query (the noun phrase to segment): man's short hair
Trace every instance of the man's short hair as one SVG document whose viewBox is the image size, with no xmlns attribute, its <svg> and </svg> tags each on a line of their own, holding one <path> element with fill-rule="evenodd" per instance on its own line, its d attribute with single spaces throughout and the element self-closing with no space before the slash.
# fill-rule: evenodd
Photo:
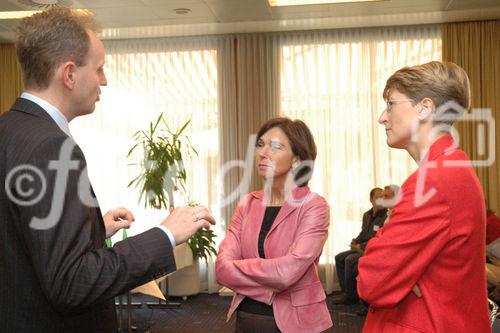
<svg viewBox="0 0 500 333">
<path fill-rule="evenodd" d="M 370 192 L 370 200 L 373 199 L 374 196 L 377 191 L 383 191 L 383 189 L 378 187 L 373 188 Z"/>
<path fill-rule="evenodd" d="M 23 72 L 23 79 L 25 87 L 40 90 L 47 88 L 52 80 L 57 66 L 67 61 L 72 61 L 78 66 L 84 66 L 90 46 L 90 39 L 87 31 L 98 33 L 101 29 L 92 16 L 75 10 L 65 8 L 53 8 L 22 19 L 17 28 L 17 40 L 16 44 L 17 56 Z"/>
</svg>

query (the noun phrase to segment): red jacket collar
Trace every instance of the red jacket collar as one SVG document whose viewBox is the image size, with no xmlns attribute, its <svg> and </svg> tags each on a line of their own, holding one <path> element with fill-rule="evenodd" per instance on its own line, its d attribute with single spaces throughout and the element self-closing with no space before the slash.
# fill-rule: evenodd
<svg viewBox="0 0 500 333">
<path fill-rule="evenodd" d="M 459 148 L 458 144 L 450 134 L 446 134 L 441 137 L 434 142 L 429 149 L 426 155 L 422 161 L 429 161 L 436 160 L 440 156 L 444 154 L 451 154 Z"/>
</svg>

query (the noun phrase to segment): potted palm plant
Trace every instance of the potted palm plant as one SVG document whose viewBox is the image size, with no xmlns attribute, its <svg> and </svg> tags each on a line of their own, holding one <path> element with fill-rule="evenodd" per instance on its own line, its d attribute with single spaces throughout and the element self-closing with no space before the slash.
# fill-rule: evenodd
<svg viewBox="0 0 500 333">
<path fill-rule="evenodd" d="M 187 177 L 182 157 L 192 153 L 198 155 L 187 136 L 183 134 L 190 122 L 189 120 L 177 130 L 172 130 L 161 113 L 155 122 L 150 122 L 148 129 L 136 132 L 133 137 L 135 141 L 127 156 L 130 158 L 134 151 L 139 148 L 143 149 L 144 155 L 141 162 L 141 172 L 127 185 L 137 187 L 140 192 L 139 201 L 144 200 L 145 206 L 158 209 L 169 207 L 170 212 L 175 206 L 174 193 L 180 191 L 186 194 L 185 184 Z M 187 246 L 192 250 L 193 264 L 178 271 L 169 277 L 169 294 L 177 296 L 185 296 L 198 293 L 200 289 L 199 270 L 199 264 L 198 259 L 202 258 L 206 260 L 210 254 L 216 254 L 213 231 L 201 229 L 187 241 Z"/>
<path fill-rule="evenodd" d="M 216 236 L 212 230 L 201 229 L 191 237 L 187 242 L 190 248 L 193 253 L 193 259 L 196 260 L 202 259 L 206 261 L 211 254 L 216 255 L 217 252 L 214 246 L 215 242 L 214 239 Z"/>
<path fill-rule="evenodd" d="M 141 130 L 135 133 L 133 137 L 136 142 L 129 151 L 127 157 L 130 157 L 135 150 L 140 146 L 143 150 L 144 154 L 143 159 L 141 164 L 142 172 L 128 184 L 129 187 L 133 185 L 139 188 L 140 192 L 139 201 L 144 199 L 145 207 L 162 208 L 167 206 L 171 209 L 175 207 L 174 198 L 174 192 L 180 190 L 185 191 L 186 174 L 183 162 L 183 153 L 192 153 L 197 154 L 188 137 L 183 134 L 190 122 L 190 120 L 183 124 L 179 130 L 175 131 L 171 130 L 162 114 L 161 113 L 155 122 L 150 122 L 148 130 Z"/>
</svg>

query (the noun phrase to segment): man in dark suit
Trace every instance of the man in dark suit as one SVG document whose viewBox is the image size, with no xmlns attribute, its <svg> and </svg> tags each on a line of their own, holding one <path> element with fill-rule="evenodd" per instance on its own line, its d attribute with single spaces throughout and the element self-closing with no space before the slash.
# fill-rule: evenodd
<svg viewBox="0 0 500 333">
<path fill-rule="evenodd" d="M 340 286 L 343 293 L 337 298 L 333 300 L 333 304 L 354 304 L 359 301 L 356 289 L 357 265 L 360 258 L 368 242 L 384 224 L 387 216 L 387 209 L 380 205 L 379 199 L 383 197 L 385 191 L 380 188 L 373 188 L 370 192 L 370 201 L 373 207 L 363 214 L 362 223 L 362 229 L 358 236 L 351 241 L 350 250 L 339 253 L 335 256 L 336 270 Z"/>
<path fill-rule="evenodd" d="M 103 70 L 105 49 L 96 34 L 97 28 L 92 18 L 67 9 L 52 9 L 22 20 L 18 32 L 17 50 L 26 90 L 7 113 L 0 118 L 0 254 L 0 331 L 8 332 L 117 332 L 114 297 L 128 290 L 176 269 L 172 248 L 185 241 L 201 227 L 208 227 L 215 222 L 205 207 L 182 207 L 173 211 L 158 227 L 118 243 L 112 248 L 105 248 L 105 239 L 133 221 L 133 214 L 123 207 L 113 210 L 102 216 L 92 191 L 86 170 L 85 156 L 69 134 L 68 122 L 76 117 L 92 113 L 99 98 L 101 85 L 107 85 Z"/>
</svg>

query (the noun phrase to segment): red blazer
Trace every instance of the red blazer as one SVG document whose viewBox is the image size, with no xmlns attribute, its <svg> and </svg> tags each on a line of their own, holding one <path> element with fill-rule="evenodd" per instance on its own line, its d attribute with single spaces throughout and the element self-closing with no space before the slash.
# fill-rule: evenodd
<svg viewBox="0 0 500 333">
<path fill-rule="evenodd" d="M 245 296 L 272 305 L 277 325 L 282 332 L 310 333 L 323 331 L 332 326 L 331 318 L 325 302 L 325 293 L 317 273 L 318 260 L 327 237 L 329 224 L 329 208 L 327 203 L 320 195 L 310 192 L 306 186 L 293 191 L 293 198 L 283 205 L 264 242 L 266 259 L 259 258 L 258 249 L 258 238 L 266 207 L 263 198 L 263 191 L 250 193 L 240 201 L 224 240 L 220 245 L 216 263 L 217 281 L 236 292 L 228 313 L 228 320 Z"/>
<path fill-rule="evenodd" d="M 364 256 L 359 261 L 358 292 L 361 297 L 371 304 L 363 332 L 447 332 L 459 333 L 491 332 L 488 315 L 487 295 L 485 269 L 485 212 L 483 193 L 479 182 L 465 153 L 453 145 L 452 137 L 447 135 L 435 141 L 417 171 L 408 178 L 402 186 L 402 199 L 393 209 L 389 220 L 369 243 Z M 417 284 L 422 295 L 418 298 L 412 290 Z"/>
</svg>

